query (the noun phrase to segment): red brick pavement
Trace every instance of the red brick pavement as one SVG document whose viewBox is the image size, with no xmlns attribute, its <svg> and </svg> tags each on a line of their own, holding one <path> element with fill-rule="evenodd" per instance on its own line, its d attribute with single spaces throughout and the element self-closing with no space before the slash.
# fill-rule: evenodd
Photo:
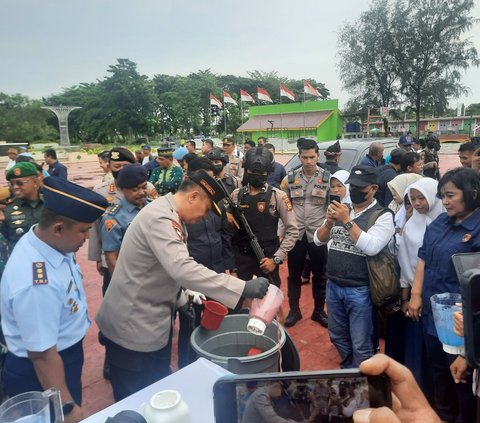
<svg viewBox="0 0 480 423">
<path fill-rule="evenodd" d="M 311 293 L 311 284 L 302 286 L 301 308 L 305 319 L 296 324 L 289 332 L 300 354 L 302 370 L 330 369 L 338 367 L 339 361 L 338 354 L 329 339 L 327 330 L 309 319 L 310 315 L 313 309 L 313 301 Z M 83 383 L 83 408 L 85 417 L 98 411 L 113 403 L 113 398 L 110 384 L 103 377 L 102 372 L 104 356 L 104 349 L 97 341 L 98 329 L 94 321 L 84 340 L 85 362 L 82 379 Z M 90 314 L 92 320 L 100 305 L 102 299 L 101 290 L 101 277 L 96 271 L 94 263 L 87 261 L 87 244 L 80 249 L 77 256 L 84 276 L 84 283 L 88 299 Z M 92 187 L 99 180 L 100 170 L 94 158 L 91 162 L 83 162 L 71 164 L 66 163 L 69 170 L 69 179 L 88 187 Z M 443 171 L 458 165 L 458 158 L 453 154 L 441 156 L 441 167 Z M 286 296 L 286 265 L 284 264 L 281 269 L 282 288 Z M 174 356 L 172 360 L 172 368 L 176 369 L 176 354 L 174 350 Z M 289 156 L 279 157 L 279 162 L 286 162 Z M 285 300 L 284 309 L 288 311 L 287 301 Z"/>
</svg>

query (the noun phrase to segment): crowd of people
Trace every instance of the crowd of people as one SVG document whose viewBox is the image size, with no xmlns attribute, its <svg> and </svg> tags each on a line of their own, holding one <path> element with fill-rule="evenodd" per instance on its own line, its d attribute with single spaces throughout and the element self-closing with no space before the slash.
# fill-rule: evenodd
<svg viewBox="0 0 480 423">
<path fill-rule="evenodd" d="M 453 253 L 480 251 L 480 185 L 478 147 L 472 140 L 459 146 L 460 167 L 439 175 L 439 142 L 432 134 L 420 143 L 407 132 L 384 160 L 384 144 L 373 142 L 366 157 L 351 169 L 341 169 L 341 143 L 337 141 L 321 157 L 317 142 L 302 137 L 297 142 L 300 166 L 287 170 L 275 160 L 275 147 L 264 138 L 245 142 L 243 153 L 233 137 L 225 137 L 220 148 L 208 139 L 203 140 L 200 151 L 194 140 L 179 148 L 159 147 L 155 156 L 149 144 L 134 153 L 121 146 L 97 154 L 104 176 L 92 192 L 68 181 L 67 168 L 59 162 L 54 149 L 44 151 L 46 170 L 29 153 L 10 152 L 6 175 L 9 187 L 0 193 L 2 279 L 0 301 L 3 332 L 7 348 L 2 381 L 7 395 L 56 386 L 61 392 L 67 422 L 81 419 L 81 371 L 83 364 L 82 340 L 91 322 L 75 253 L 89 236 L 88 255 L 102 277 L 104 298 L 95 319 L 100 329 L 99 341 L 106 348 L 104 374 L 111 382 L 116 402 L 169 374 L 174 322 L 180 320 L 179 366 L 188 365 L 194 358 L 188 340 L 192 326 L 198 325 L 202 299 L 213 298 L 225 304 L 232 313 L 242 312 L 248 298 L 263 298 L 270 283 L 281 286 L 279 268 L 286 261 L 288 271 L 287 288 L 289 309 L 283 324 L 291 328 L 309 311 L 311 320 L 326 328 L 344 369 L 359 367 L 378 352 L 383 334 L 386 353 L 409 368 L 438 415 L 445 421 L 475 422 L 477 400 L 471 390 L 472 380 L 465 358 L 444 352 L 433 323 L 429 297 L 436 293 L 461 291 L 450 258 Z M 397 257 L 400 268 L 401 302 L 398 311 L 381 320 L 371 298 L 368 259 L 387 249 Z M 313 310 L 301 310 L 300 301 L 307 266 L 312 275 Z M 252 243 L 246 220 L 262 251 L 261 257 Z M 327 412 L 321 421 L 334 421 L 335 410 Z M 426 404 L 423 412 L 434 415 Z"/>
</svg>

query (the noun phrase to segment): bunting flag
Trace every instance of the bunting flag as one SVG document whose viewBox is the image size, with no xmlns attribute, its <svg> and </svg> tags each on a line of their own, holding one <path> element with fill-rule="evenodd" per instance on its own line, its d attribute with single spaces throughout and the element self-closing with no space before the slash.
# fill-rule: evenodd
<svg viewBox="0 0 480 423">
<path fill-rule="evenodd" d="M 240 90 L 240 95 L 242 103 L 243 102 L 255 102 L 253 97 L 247 92 L 243 90 Z"/>
<path fill-rule="evenodd" d="M 280 85 L 280 96 L 286 97 L 293 101 L 295 101 L 295 94 L 288 88 L 285 85 L 281 84 Z"/>
<path fill-rule="evenodd" d="M 223 106 L 221 101 L 216 98 L 216 97 L 211 94 L 210 95 L 210 105 L 212 106 L 216 106 L 220 108 L 224 107 Z"/>
<path fill-rule="evenodd" d="M 322 97 L 321 96 L 317 89 L 314 88 L 310 83 L 305 80 L 304 81 L 304 92 L 307 94 L 313 95 L 318 97 Z"/>
<path fill-rule="evenodd" d="M 228 92 L 224 91 L 223 92 L 223 97 L 224 103 L 230 103 L 236 105 L 237 105 L 237 101 L 234 99 L 232 97 Z"/>
<path fill-rule="evenodd" d="M 268 102 L 273 103 L 273 102 L 270 95 L 265 89 L 258 87 L 257 88 L 257 92 L 258 100 L 262 100 Z"/>
</svg>

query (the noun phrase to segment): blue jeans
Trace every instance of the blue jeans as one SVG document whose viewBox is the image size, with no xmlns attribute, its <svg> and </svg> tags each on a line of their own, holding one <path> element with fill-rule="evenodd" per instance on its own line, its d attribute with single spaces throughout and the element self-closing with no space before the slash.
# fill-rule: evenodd
<svg viewBox="0 0 480 423">
<path fill-rule="evenodd" d="M 372 317 L 373 307 L 370 296 L 369 286 L 349 287 L 343 287 L 338 285 L 329 279 L 327 283 L 326 295 L 326 299 L 328 310 L 328 328 L 331 341 L 337 349 L 340 355 L 342 368 L 357 368 L 361 362 L 371 357 L 374 353 L 373 337 L 374 333 Z"/>
</svg>

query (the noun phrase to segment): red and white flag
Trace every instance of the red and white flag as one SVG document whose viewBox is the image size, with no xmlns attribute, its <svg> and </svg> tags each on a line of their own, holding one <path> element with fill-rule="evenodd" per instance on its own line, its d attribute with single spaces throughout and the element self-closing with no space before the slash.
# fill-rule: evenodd
<svg viewBox="0 0 480 423">
<path fill-rule="evenodd" d="M 321 96 L 317 89 L 314 88 L 310 83 L 305 80 L 304 81 L 304 92 L 307 94 L 313 95 L 318 97 L 322 97 Z"/>
<path fill-rule="evenodd" d="M 210 95 L 210 105 L 212 106 L 216 106 L 220 108 L 224 107 L 223 106 L 221 101 L 216 98 L 216 97 L 211 94 Z"/>
<path fill-rule="evenodd" d="M 265 89 L 258 87 L 257 88 L 257 92 L 258 100 L 262 100 L 268 102 L 273 103 L 273 101 L 270 95 Z"/>
<path fill-rule="evenodd" d="M 236 105 L 237 105 L 237 101 L 234 99 L 232 97 L 228 92 L 224 91 L 223 92 L 223 97 L 224 103 L 230 103 Z"/>
<path fill-rule="evenodd" d="M 280 85 L 280 96 L 286 97 L 293 101 L 295 101 L 295 94 L 288 88 L 285 85 L 281 84 Z"/>
<path fill-rule="evenodd" d="M 241 101 L 244 102 L 255 102 L 253 97 L 247 92 L 243 90 L 240 90 Z"/>
</svg>

